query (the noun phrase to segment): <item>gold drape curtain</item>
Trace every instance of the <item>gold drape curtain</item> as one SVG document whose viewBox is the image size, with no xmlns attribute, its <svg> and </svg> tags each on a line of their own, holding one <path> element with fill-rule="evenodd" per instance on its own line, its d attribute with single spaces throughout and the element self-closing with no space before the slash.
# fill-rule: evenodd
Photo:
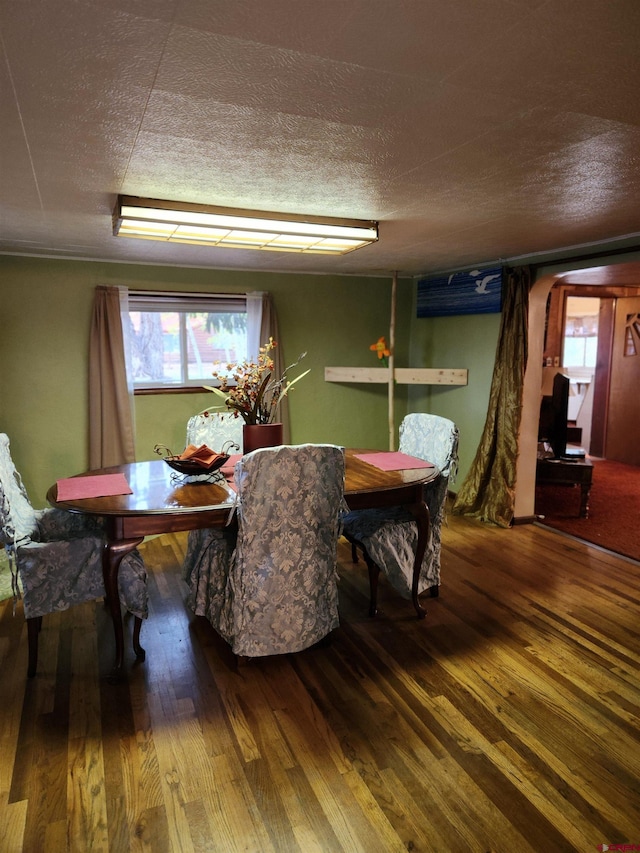
<svg viewBox="0 0 640 853">
<path fill-rule="evenodd" d="M 111 286 L 97 286 L 95 292 L 90 337 L 89 368 L 89 464 L 91 469 L 100 468 L 135 461 L 135 448 L 133 422 L 130 397 L 127 382 L 120 302 L 120 288 Z"/>
<path fill-rule="evenodd" d="M 503 294 L 502 316 L 485 427 L 473 462 L 452 506 L 454 514 L 467 515 L 504 527 L 510 526 L 514 512 L 518 437 L 521 419 L 524 378 L 527 360 L 528 298 L 531 285 L 531 272 L 529 267 L 520 267 L 509 271 Z"/>
</svg>

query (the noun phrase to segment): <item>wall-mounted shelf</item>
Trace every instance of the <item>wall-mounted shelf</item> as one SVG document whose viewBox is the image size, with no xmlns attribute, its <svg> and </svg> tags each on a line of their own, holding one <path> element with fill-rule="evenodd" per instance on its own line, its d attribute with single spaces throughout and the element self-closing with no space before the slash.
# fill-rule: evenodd
<svg viewBox="0 0 640 853">
<path fill-rule="evenodd" d="M 394 410 L 394 397 L 396 384 L 455 386 L 466 386 L 468 382 L 468 369 L 395 368 L 394 357 L 396 314 L 396 295 L 398 275 L 396 271 L 393 275 L 391 295 L 391 312 L 389 334 L 389 345 L 388 366 L 375 368 L 369 367 L 325 367 L 325 381 L 352 384 L 366 383 L 375 384 L 386 384 L 388 389 L 388 416 L 389 450 L 394 450 L 396 430 Z M 378 347 L 374 345 L 369 348 L 374 351 Z M 384 340 L 379 338 L 378 344 Z"/>
<path fill-rule="evenodd" d="M 396 368 L 393 371 L 393 377 L 398 384 L 454 385 L 468 385 L 468 369 Z M 325 381 L 349 383 L 362 383 L 389 384 L 390 368 L 348 367 L 325 367 Z"/>
</svg>

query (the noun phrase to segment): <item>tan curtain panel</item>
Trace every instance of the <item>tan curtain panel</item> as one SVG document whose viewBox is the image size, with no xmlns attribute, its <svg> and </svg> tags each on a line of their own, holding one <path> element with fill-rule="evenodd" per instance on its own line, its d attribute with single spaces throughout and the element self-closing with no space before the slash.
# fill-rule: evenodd
<svg viewBox="0 0 640 853">
<path fill-rule="evenodd" d="M 272 355 L 274 362 L 274 375 L 279 378 L 286 367 L 283 357 L 282 344 L 280 339 L 277 315 L 273 300 L 270 293 L 264 293 L 261 328 L 261 344 L 266 343 L 271 336 L 278 344 Z M 280 402 L 278 418 L 283 425 L 283 444 L 290 444 L 290 423 L 288 398 L 286 397 Z"/>
<path fill-rule="evenodd" d="M 249 356 L 256 358 L 258 347 L 268 343 L 270 336 L 279 344 L 272 353 L 274 364 L 274 375 L 277 377 L 281 376 L 285 368 L 276 311 L 271 294 L 267 292 L 255 292 L 247 294 L 247 308 L 249 316 Z M 279 404 L 278 420 L 283 423 L 283 443 L 290 444 L 290 423 L 288 399 L 285 397 Z M 253 328 L 254 320 L 259 319 L 256 330 Z"/>
<path fill-rule="evenodd" d="M 524 378 L 527 360 L 528 298 L 531 282 L 531 272 L 527 266 L 509 271 L 503 294 L 502 317 L 485 427 L 472 465 L 456 497 L 453 508 L 454 514 L 467 515 L 504 527 L 510 526 L 514 513 L 518 436 L 521 419 Z"/>
<path fill-rule="evenodd" d="M 135 443 L 130 398 L 128 391 L 120 303 L 120 291 L 118 287 L 98 286 L 95 291 L 90 337 L 89 370 L 89 463 L 91 469 L 100 468 L 135 461 Z"/>
</svg>

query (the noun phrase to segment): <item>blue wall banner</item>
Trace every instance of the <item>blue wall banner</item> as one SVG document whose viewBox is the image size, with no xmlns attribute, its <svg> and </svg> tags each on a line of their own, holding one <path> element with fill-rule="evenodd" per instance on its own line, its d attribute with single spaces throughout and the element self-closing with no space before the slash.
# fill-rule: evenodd
<svg viewBox="0 0 640 853">
<path fill-rule="evenodd" d="M 501 267 L 481 270 L 476 269 L 420 279 L 417 288 L 417 317 L 425 317 L 485 313 L 497 313 L 501 312 L 502 280 L 503 276 Z"/>
</svg>

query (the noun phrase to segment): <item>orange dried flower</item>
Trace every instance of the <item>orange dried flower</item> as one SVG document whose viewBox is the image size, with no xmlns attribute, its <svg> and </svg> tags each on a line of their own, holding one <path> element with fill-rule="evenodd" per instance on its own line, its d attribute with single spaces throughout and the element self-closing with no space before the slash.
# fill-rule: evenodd
<svg viewBox="0 0 640 853">
<path fill-rule="evenodd" d="M 387 346 L 386 340 L 384 336 L 381 336 L 376 343 L 371 345 L 370 348 L 371 351 L 377 352 L 377 356 L 379 360 L 383 360 L 386 366 L 387 360 L 391 353 Z"/>
</svg>

